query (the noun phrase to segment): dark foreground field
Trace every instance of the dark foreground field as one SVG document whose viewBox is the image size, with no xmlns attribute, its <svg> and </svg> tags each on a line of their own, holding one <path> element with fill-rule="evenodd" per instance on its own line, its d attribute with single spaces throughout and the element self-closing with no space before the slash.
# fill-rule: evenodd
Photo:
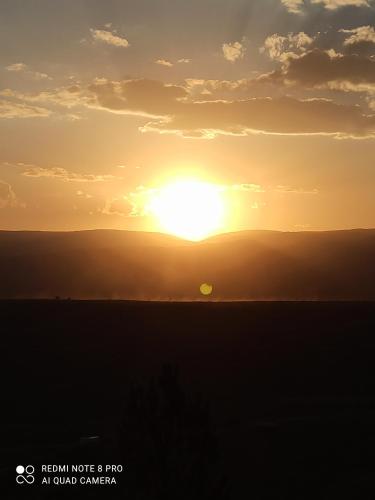
<svg viewBox="0 0 375 500">
<path fill-rule="evenodd" d="M 62 498 L 195 499 L 335 499 L 375 499 L 375 303 L 321 303 L 317 302 L 251 303 L 154 303 L 54 300 L 50 301 L 0 301 L 1 335 L 1 380 L 0 489 L 4 487 L 4 498 L 49 498 Z M 20 486 L 15 484 L 15 466 L 24 463 L 38 464 L 121 463 L 125 469 L 117 486 L 92 486 L 78 489 L 72 486 Z M 167 412 L 161 415 L 154 409 L 157 390 L 172 394 Z M 156 485 L 147 493 L 145 483 Z M 141 385 L 130 394 L 134 382 Z M 164 386 L 158 377 L 164 375 Z"/>
</svg>

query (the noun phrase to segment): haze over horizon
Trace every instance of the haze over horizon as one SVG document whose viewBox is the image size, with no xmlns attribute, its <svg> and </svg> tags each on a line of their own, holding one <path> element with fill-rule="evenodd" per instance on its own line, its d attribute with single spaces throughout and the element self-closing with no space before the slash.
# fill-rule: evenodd
<svg viewBox="0 0 375 500">
<path fill-rule="evenodd" d="M 314 231 L 375 227 L 374 167 L 375 137 L 375 2 L 371 0 L 209 0 L 201 1 L 131 0 L 38 0 L 34 2 L 2 0 L 0 10 L 0 230 L 68 231 L 100 228 L 163 232 L 198 241 L 215 234 L 251 229 L 291 231 Z"/>
<path fill-rule="evenodd" d="M 271 300 L 375 300 L 375 230 L 353 230 L 318 232 L 292 232 L 250 231 L 222 234 L 197 243 L 179 239 L 172 235 L 153 233 L 106 230 L 67 232 L 12 232 L 0 231 L 0 298 L 52 298 L 56 297 L 82 299 L 187 300 Z"/>
</svg>

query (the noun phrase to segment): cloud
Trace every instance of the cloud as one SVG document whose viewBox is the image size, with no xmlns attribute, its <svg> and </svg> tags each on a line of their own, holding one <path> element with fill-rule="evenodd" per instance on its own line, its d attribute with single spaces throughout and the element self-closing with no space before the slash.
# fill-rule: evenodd
<svg viewBox="0 0 375 500">
<path fill-rule="evenodd" d="M 8 98 L 12 98 L 27 102 L 49 104 L 57 105 L 69 108 L 77 106 L 86 105 L 88 106 L 90 99 L 85 90 L 78 85 L 69 85 L 71 86 L 57 88 L 52 90 L 26 94 L 21 92 L 10 89 L 5 89 L 0 92 L 0 96 Z"/>
<path fill-rule="evenodd" d="M 155 64 L 158 64 L 167 67 L 173 67 L 175 63 L 176 64 L 186 64 L 191 62 L 191 59 L 186 58 L 182 58 L 180 59 L 179 59 L 174 63 L 168 60 L 164 59 L 159 59 L 155 61 L 154 60 Z"/>
<path fill-rule="evenodd" d="M 93 198 L 93 196 L 91 194 L 83 192 L 82 190 L 77 190 L 76 193 L 77 196 L 82 198 L 89 199 Z"/>
<path fill-rule="evenodd" d="M 106 200 L 104 207 L 99 211 L 106 215 L 126 217 L 134 217 L 143 215 L 139 213 L 137 205 L 125 195 L 118 197 L 114 197 Z"/>
<path fill-rule="evenodd" d="M 126 48 L 130 46 L 130 45 L 127 39 L 121 37 L 116 34 L 106 30 L 89 29 L 94 40 L 100 42 L 105 43 L 109 45 L 122 48 Z"/>
<path fill-rule="evenodd" d="M 101 211 L 103 214 L 110 215 L 115 215 L 125 217 L 142 217 L 150 215 L 150 203 L 153 197 L 159 190 L 155 188 L 148 188 L 142 185 L 136 187 L 135 191 L 119 196 L 112 197 L 106 200 L 105 205 Z"/>
<path fill-rule="evenodd" d="M 155 61 L 155 64 L 161 65 L 167 67 L 172 67 L 173 65 L 174 64 L 169 61 L 164 59 L 159 59 Z"/>
<path fill-rule="evenodd" d="M 373 27 L 366 25 L 368 26 L 363 26 L 352 29 L 344 29 L 338 30 L 342 33 L 348 34 L 343 43 L 345 51 L 348 53 L 352 53 L 360 55 L 372 54 L 374 49 L 375 39 L 375 31 Z"/>
<path fill-rule="evenodd" d="M 341 54 L 337 54 L 333 51 L 323 51 L 319 49 L 315 49 L 295 58 L 290 58 L 280 71 L 276 71 L 268 75 L 265 79 L 276 83 L 293 84 L 297 84 L 306 88 L 326 88 L 345 91 L 368 92 L 375 92 L 375 61 L 370 58 L 354 54 L 345 55 Z"/>
<path fill-rule="evenodd" d="M 298 188 L 290 186 L 280 185 L 279 185 L 274 188 L 273 187 L 273 191 L 281 193 L 293 194 L 314 195 L 318 194 L 319 191 L 315 188 L 313 189 L 307 190 L 303 188 Z"/>
<path fill-rule="evenodd" d="M 19 72 L 27 70 L 27 65 L 23 63 L 14 63 L 5 67 L 6 70 L 12 72 Z"/>
<path fill-rule="evenodd" d="M 362 112 L 358 106 L 338 104 L 326 99 L 294 99 L 289 97 L 275 98 L 258 98 L 234 100 L 193 101 L 189 92 L 190 88 L 146 79 L 117 81 L 99 80 L 88 87 L 92 97 L 86 98 L 85 105 L 112 112 L 153 118 L 139 130 L 146 132 L 172 133 L 186 137 L 212 138 L 220 134 L 233 135 L 246 135 L 254 133 L 297 135 L 308 134 L 318 134 L 339 137 L 373 137 L 375 118 Z M 284 84 L 284 79 L 297 80 L 301 85 L 310 86 L 326 83 L 331 70 L 330 62 L 331 56 L 318 50 L 317 58 L 324 57 L 328 64 L 322 75 L 319 70 L 321 62 L 314 63 L 315 51 L 311 51 L 295 59 L 290 59 L 285 66 L 284 72 L 274 72 L 259 80 Z M 231 90 L 241 88 L 248 89 L 255 81 L 246 79 L 232 82 L 214 81 L 213 87 L 223 86 Z M 353 71 L 357 74 L 359 69 L 355 67 Z M 348 56 L 336 58 L 340 61 Z M 298 65 L 304 63 L 301 71 Z M 333 71 L 335 79 L 337 71 Z"/>
<path fill-rule="evenodd" d="M 14 63 L 5 67 L 6 70 L 10 72 L 21 73 L 23 73 L 35 80 L 42 80 L 46 79 L 51 80 L 51 78 L 48 74 L 31 70 L 26 64 L 22 63 Z"/>
<path fill-rule="evenodd" d="M 370 0 L 310 0 L 310 4 L 319 4 L 323 5 L 326 9 L 331 10 L 335 10 L 339 8 L 347 6 L 364 7 L 370 7 Z M 303 7 L 307 5 L 308 0 L 281 0 L 281 3 L 286 7 L 288 11 L 292 13 L 299 14 L 303 12 Z"/>
<path fill-rule="evenodd" d="M 281 0 L 282 4 L 286 7 L 289 12 L 299 14 L 297 13 L 301 13 L 303 5 L 304 5 L 304 0 Z"/>
<path fill-rule="evenodd" d="M 9 89 L 0 90 L 0 96 L 21 101 L 22 102 L 4 101 L 13 109 L 4 108 L 2 112 L 0 100 L 0 116 L 13 113 L 29 110 L 35 110 L 32 116 L 44 108 L 31 107 L 28 103 L 41 103 L 61 106 L 69 109 L 77 106 L 81 106 L 92 109 L 99 109 L 124 114 L 130 114 L 142 116 L 164 116 L 166 108 L 171 109 L 178 100 L 186 98 L 188 94 L 187 89 L 182 86 L 167 84 L 155 80 L 143 79 L 112 81 L 105 79 L 95 79 L 93 83 L 87 86 L 74 85 L 36 93 L 24 93 Z M 48 110 L 43 110 L 47 115 L 52 113 Z"/>
<path fill-rule="evenodd" d="M 313 4 L 323 4 L 326 9 L 333 10 L 337 9 L 341 7 L 349 6 L 362 7 L 369 7 L 370 5 L 368 0 L 311 0 L 312 5 Z"/>
<path fill-rule="evenodd" d="M 229 43 L 225 43 L 222 45 L 222 49 L 223 53 L 225 59 L 231 62 L 235 62 L 239 59 L 243 58 L 244 54 L 246 50 L 242 43 L 238 42 Z"/>
<path fill-rule="evenodd" d="M 17 163 L 9 162 L 1 162 L 0 165 L 1 166 L 14 168 L 12 167 L 19 167 L 23 168 L 32 167 L 35 165 L 25 163 L 23 162 L 15 162 Z"/>
<path fill-rule="evenodd" d="M 68 182 L 98 182 L 109 181 L 115 179 L 120 179 L 122 178 L 111 175 L 105 175 L 85 174 L 70 172 L 63 168 L 59 167 L 50 167 L 30 166 L 22 172 L 22 175 L 29 177 L 39 178 L 43 177 L 48 178 L 53 178 Z"/>
<path fill-rule="evenodd" d="M 256 85 L 272 84 L 287 87 L 298 85 L 302 88 L 318 88 L 368 91 L 375 82 L 375 61 L 360 56 L 336 55 L 315 49 L 285 60 L 281 69 L 255 78 L 231 81 L 209 80 L 188 80 L 185 86 L 164 83 L 159 81 L 144 79 L 117 81 L 98 79 L 88 87 L 73 90 L 74 101 L 86 107 L 121 114 L 148 118 L 147 122 L 139 129 L 143 132 L 152 132 L 176 134 L 184 137 L 201 138 L 212 138 L 221 134 L 239 136 L 257 133 L 291 135 L 327 135 L 344 138 L 375 137 L 375 115 L 364 113 L 359 106 L 336 103 L 327 99 L 298 99 L 289 97 L 265 98 L 218 99 L 213 96 L 211 100 L 193 98 L 197 89 L 208 92 L 235 91 L 247 92 Z M 53 177 L 80 182 L 108 180 L 114 176 L 98 176 L 69 173 L 65 169 L 36 167 L 28 169 L 25 175 L 37 177 Z"/>
<path fill-rule="evenodd" d="M 349 29 L 344 29 L 338 30 L 343 33 L 350 34 L 350 36 L 346 38 L 344 42 L 344 46 L 357 44 L 363 42 L 368 42 L 375 43 L 375 31 L 372 26 L 366 25 L 368 26 L 363 26 L 348 30 Z"/>
<path fill-rule="evenodd" d="M 212 94 L 232 92 L 236 91 L 245 92 L 252 90 L 258 85 L 262 85 L 264 79 L 267 84 L 267 82 L 264 76 L 257 78 L 246 78 L 234 80 L 194 79 L 186 79 L 185 82 L 186 89 L 188 90 L 190 97 L 194 97 L 206 98 Z"/>
<path fill-rule="evenodd" d="M 20 203 L 12 188 L 9 184 L 4 181 L 0 180 L 0 209 L 7 208 L 25 207 L 24 206 L 24 204 Z"/>
<path fill-rule="evenodd" d="M 171 133 L 190 138 L 212 138 L 220 134 L 241 136 L 257 133 L 285 135 L 326 135 L 344 138 L 362 138 L 375 136 L 375 116 L 364 114 L 358 106 L 336 104 L 328 99 L 312 99 L 300 100 L 288 97 L 276 98 L 257 98 L 234 101 L 210 101 L 191 103 L 182 103 L 174 116 L 157 121 L 150 122 L 140 129 L 145 132 L 150 131 L 162 133 Z"/>
<path fill-rule="evenodd" d="M 261 193 L 265 192 L 265 189 L 260 186 L 260 185 L 252 183 L 244 183 L 240 184 L 235 184 L 227 186 L 224 186 L 223 190 L 238 191 L 253 192 L 257 193 Z"/>
<path fill-rule="evenodd" d="M 125 80 L 121 82 L 99 81 L 91 85 L 89 89 L 95 97 L 96 101 L 91 103 L 90 106 L 115 112 L 126 114 L 135 114 L 141 116 L 163 116 L 172 112 L 178 104 L 180 100 L 187 97 L 188 93 L 184 87 L 170 84 L 165 84 L 156 80 L 140 79 L 133 80 Z"/>
<path fill-rule="evenodd" d="M 23 103 L 19 103 L 0 99 L 0 119 L 3 118 L 26 118 L 47 117 L 51 115 L 51 111 L 47 109 L 41 107 L 33 106 Z"/>
<path fill-rule="evenodd" d="M 270 58 L 274 60 L 285 61 L 291 57 L 297 56 L 302 53 L 306 52 L 307 48 L 314 42 L 315 38 L 311 37 L 302 31 L 296 34 L 290 33 L 286 36 L 274 34 L 266 38 L 264 45 L 260 50 L 263 52 L 267 52 Z"/>
</svg>

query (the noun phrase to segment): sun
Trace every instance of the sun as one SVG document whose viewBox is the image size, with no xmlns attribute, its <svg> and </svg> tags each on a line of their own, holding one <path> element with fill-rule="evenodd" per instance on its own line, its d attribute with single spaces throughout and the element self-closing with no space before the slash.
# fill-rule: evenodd
<svg viewBox="0 0 375 500">
<path fill-rule="evenodd" d="M 220 187 L 216 185 L 201 181 L 200 180 L 179 180 L 169 184 L 158 190 L 154 194 L 150 202 L 149 207 L 150 212 L 156 217 L 162 230 L 166 232 L 188 240 L 197 241 L 201 240 L 220 231 L 223 225 L 224 211 L 224 202 L 221 195 Z"/>
</svg>

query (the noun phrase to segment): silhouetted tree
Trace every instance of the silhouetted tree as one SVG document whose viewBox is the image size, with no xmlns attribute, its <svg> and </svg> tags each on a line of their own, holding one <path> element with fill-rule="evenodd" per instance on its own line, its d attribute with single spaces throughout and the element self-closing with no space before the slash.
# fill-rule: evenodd
<svg viewBox="0 0 375 500">
<path fill-rule="evenodd" d="M 127 397 L 124 420 L 122 424 L 120 442 L 126 469 L 125 488 L 133 500 L 201 500 L 211 499 L 222 500 L 229 498 L 227 484 L 221 469 L 218 447 L 207 404 L 197 397 L 189 397 L 183 390 L 179 381 L 177 368 L 166 364 L 157 380 L 153 379 L 147 384 L 132 385 Z"/>
</svg>

